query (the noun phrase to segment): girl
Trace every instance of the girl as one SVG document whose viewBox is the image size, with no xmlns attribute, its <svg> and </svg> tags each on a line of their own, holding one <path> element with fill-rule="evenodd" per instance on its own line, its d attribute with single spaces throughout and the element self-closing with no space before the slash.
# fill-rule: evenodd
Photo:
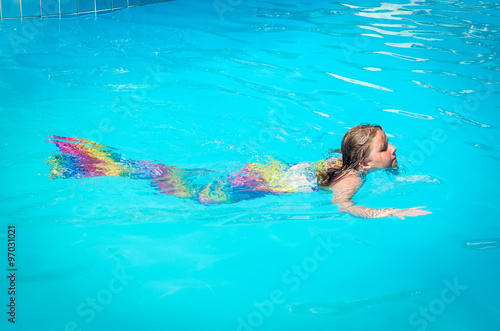
<svg viewBox="0 0 500 331">
<path fill-rule="evenodd" d="M 189 198 L 203 204 L 233 203 L 238 201 L 256 198 L 268 194 L 317 191 L 325 188 L 333 191 L 333 204 L 338 204 L 339 210 L 358 217 L 371 218 L 394 216 L 400 217 L 424 215 L 430 213 L 417 207 L 408 209 L 375 209 L 354 205 L 351 198 L 361 186 L 365 175 L 376 169 L 397 167 L 397 163 L 394 146 L 390 145 L 381 127 L 370 125 L 359 125 L 348 131 L 342 141 L 342 156 L 313 163 L 303 163 L 292 165 L 272 159 L 264 163 L 248 163 L 232 171 L 223 176 L 207 169 L 191 169 L 187 170 L 148 161 L 138 161 L 125 158 L 108 147 L 86 139 L 55 136 L 49 137 L 49 142 L 55 143 L 61 153 L 48 158 L 47 162 L 51 168 L 50 178 L 78 178 L 102 176 L 117 176 L 151 180 L 153 185 L 163 193 L 183 198 Z"/>
<path fill-rule="evenodd" d="M 406 209 L 396 209 L 392 208 L 376 209 L 356 205 L 351 200 L 352 196 L 357 192 L 362 185 L 367 174 L 375 170 L 380 169 L 395 168 L 398 164 L 397 159 L 395 154 L 396 148 L 390 144 L 381 126 L 375 125 L 358 125 L 349 130 L 344 136 L 341 145 L 342 163 L 335 159 L 328 160 L 322 171 L 318 171 L 318 184 L 329 187 L 333 190 L 333 195 L 332 204 L 338 204 L 339 211 L 346 212 L 354 216 L 366 218 L 378 218 L 382 217 L 395 216 L 403 219 L 407 216 L 416 216 L 428 214 L 432 212 L 420 209 L 426 207 L 417 207 Z"/>
</svg>

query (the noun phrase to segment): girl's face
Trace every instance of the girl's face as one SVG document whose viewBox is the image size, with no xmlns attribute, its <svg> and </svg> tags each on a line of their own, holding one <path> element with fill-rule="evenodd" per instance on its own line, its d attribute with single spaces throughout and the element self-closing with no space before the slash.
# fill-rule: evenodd
<svg viewBox="0 0 500 331">
<path fill-rule="evenodd" d="M 388 139 L 384 132 L 379 129 L 372 141 L 371 146 L 371 151 L 369 156 L 367 160 L 361 164 L 361 167 L 366 169 L 375 168 L 395 168 L 398 164 L 395 153 L 396 149 L 395 147 L 388 143 Z"/>
</svg>

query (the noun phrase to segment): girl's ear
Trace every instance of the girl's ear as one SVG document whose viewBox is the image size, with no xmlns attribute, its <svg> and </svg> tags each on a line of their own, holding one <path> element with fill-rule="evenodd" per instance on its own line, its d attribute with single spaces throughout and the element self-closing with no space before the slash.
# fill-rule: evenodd
<svg viewBox="0 0 500 331">
<path fill-rule="evenodd" d="M 360 161 L 359 163 L 359 167 L 363 169 L 368 169 L 372 167 L 368 164 L 368 163 L 364 161 Z"/>
</svg>

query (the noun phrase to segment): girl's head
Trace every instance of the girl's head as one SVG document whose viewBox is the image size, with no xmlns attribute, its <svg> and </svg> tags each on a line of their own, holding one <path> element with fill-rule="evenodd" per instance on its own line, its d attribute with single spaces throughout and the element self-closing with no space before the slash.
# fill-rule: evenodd
<svg viewBox="0 0 500 331">
<path fill-rule="evenodd" d="M 334 163 L 330 165 L 327 160 L 325 167 L 325 171 L 318 173 L 318 185 L 328 186 L 339 179 L 349 170 L 353 169 L 367 173 L 376 169 L 387 168 L 393 168 L 398 165 L 395 154 L 396 148 L 388 143 L 388 140 L 381 126 L 365 124 L 353 127 L 344 135 L 341 146 L 342 158 L 342 168 Z"/>
<path fill-rule="evenodd" d="M 365 172 L 369 172 L 375 169 L 386 168 L 393 168 L 397 166 L 397 161 L 395 153 L 396 148 L 388 143 L 388 139 L 381 126 L 365 124 L 356 126 L 349 130 L 344 136 L 341 147 L 343 163 L 343 168 L 354 169 Z"/>
</svg>

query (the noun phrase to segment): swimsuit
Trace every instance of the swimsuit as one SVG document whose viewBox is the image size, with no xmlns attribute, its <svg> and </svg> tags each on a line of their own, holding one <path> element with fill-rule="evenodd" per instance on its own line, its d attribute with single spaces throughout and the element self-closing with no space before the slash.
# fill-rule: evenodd
<svg viewBox="0 0 500 331">
<path fill-rule="evenodd" d="M 325 161 L 294 164 L 293 165 L 270 158 L 266 163 L 249 163 L 242 165 L 237 165 L 235 170 L 222 174 L 205 169 L 192 169 L 186 170 L 149 161 L 140 161 L 128 159 L 115 152 L 113 148 L 86 139 L 55 136 L 50 136 L 48 141 L 54 143 L 61 152 L 48 158 L 46 163 L 51 167 L 50 178 L 81 178 L 101 176 L 116 176 L 152 180 L 152 185 L 163 193 L 183 198 L 189 198 L 204 204 L 234 203 L 238 201 L 257 198 L 267 194 L 280 193 L 309 192 L 324 190 L 317 184 L 316 176 L 318 169 L 324 166 Z M 341 164 L 341 158 L 337 157 L 329 160 Z"/>
</svg>

